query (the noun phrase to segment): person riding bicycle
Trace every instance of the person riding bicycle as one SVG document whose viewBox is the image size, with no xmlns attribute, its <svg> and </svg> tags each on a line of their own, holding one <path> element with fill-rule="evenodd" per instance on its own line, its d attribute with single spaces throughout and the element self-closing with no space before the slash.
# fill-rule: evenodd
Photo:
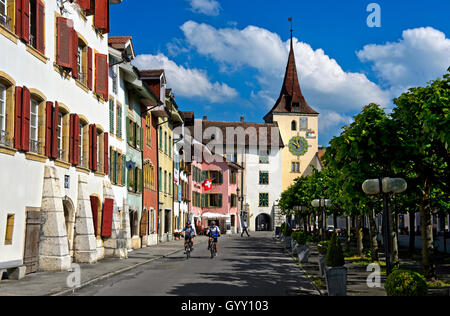
<svg viewBox="0 0 450 316">
<path fill-rule="evenodd" d="M 191 252 L 194 248 L 193 247 L 194 243 L 195 231 L 190 221 L 188 221 L 186 227 L 183 229 L 182 234 L 182 236 L 184 232 L 185 242 L 184 244 L 185 248 L 186 250 L 188 245 L 189 240 L 191 244 Z"/>
<path fill-rule="evenodd" d="M 210 228 L 209 226 L 206 234 L 209 236 L 208 250 L 210 250 L 210 244 L 213 240 L 215 246 L 216 254 L 218 254 L 218 239 L 220 236 L 221 235 L 219 227 L 217 227 L 215 221 L 212 221 Z"/>
</svg>

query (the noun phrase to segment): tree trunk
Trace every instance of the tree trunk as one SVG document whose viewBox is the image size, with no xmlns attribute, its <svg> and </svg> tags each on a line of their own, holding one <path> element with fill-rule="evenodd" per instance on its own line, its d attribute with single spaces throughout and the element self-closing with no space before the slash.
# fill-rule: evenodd
<svg viewBox="0 0 450 316">
<path fill-rule="evenodd" d="M 322 235 L 323 240 L 327 240 L 328 238 L 328 218 L 326 212 L 323 212 L 323 237 Z"/>
<path fill-rule="evenodd" d="M 375 262 L 379 261 L 378 246 L 377 233 L 376 222 L 375 218 L 376 214 L 374 209 L 372 209 L 370 213 L 369 222 L 370 233 L 371 247 L 371 258 L 372 262 Z"/>
<path fill-rule="evenodd" d="M 399 258 L 398 237 L 398 229 L 397 224 L 398 222 L 397 217 L 397 213 L 395 209 L 391 209 L 393 210 L 389 213 L 390 215 L 390 223 L 391 233 L 390 231 L 391 239 L 391 246 L 392 252 L 391 250 L 392 267 L 394 268 L 398 268 L 399 266 Z"/>
<path fill-rule="evenodd" d="M 351 217 L 348 216 L 346 219 L 347 232 L 346 243 L 346 248 L 349 249 L 350 249 L 351 239 Z"/>
<path fill-rule="evenodd" d="M 303 218 L 303 222 L 304 230 L 306 233 L 308 230 L 308 216 L 305 215 Z"/>
<path fill-rule="evenodd" d="M 422 263 L 424 275 L 428 280 L 432 280 L 436 278 L 436 270 L 434 260 L 433 230 L 432 223 L 432 217 L 431 210 L 429 204 L 427 202 L 423 203 L 428 205 L 420 205 L 421 225 L 422 249 Z"/>
<path fill-rule="evenodd" d="M 323 216 L 323 212 L 321 211 L 319 211 L 319 235 L 322 241 L 324 240 L 323 224 L 323 220 L 324 220 Z"/>
<path fill-rule="evenodd" d="M 361 223 L 362 216 L 358 216 L 360 215 L 356 216 L 356 221 L 357 247 L 357 252 L 359 257 L 362 257 L 363 255 L 363 231 Z"/>
<path fill-rule="evenodd" d="M 416 217 L 415 211 L 409 211 L 409 254 L 411 258 L 412 258 L 415 252 L 415 233 L 416 227 L 415 223 Z"/>
</svg>

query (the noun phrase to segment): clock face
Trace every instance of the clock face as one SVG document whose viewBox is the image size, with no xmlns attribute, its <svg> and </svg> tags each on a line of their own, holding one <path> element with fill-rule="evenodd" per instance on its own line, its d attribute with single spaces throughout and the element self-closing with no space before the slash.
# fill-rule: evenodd
<svg viewBox="0 0 450 316">
<path fill-rule="evenodd" d="M 307 140 L 303 137 L 299 136 L 295 137 L 293 137 L 289 142 L 289 149 L 292 154 L 296 156 L 301 156 L 305 155 L 308 151 L 308 144 Z"/>
</svg>

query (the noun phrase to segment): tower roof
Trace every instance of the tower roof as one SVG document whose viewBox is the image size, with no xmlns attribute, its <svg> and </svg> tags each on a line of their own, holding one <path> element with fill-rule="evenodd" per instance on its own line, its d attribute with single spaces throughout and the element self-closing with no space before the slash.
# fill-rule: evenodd
<svg viewBox="0 0 450 316">
<path fill-rule="evenodd" d="M 281 113 L 317 114 L 320 114 L 310 107 L 306 101 L 302 93 L 299 82 L 296 64 L 292 37 L 291 35 L 291 40 L 290 51 L 287 65 L 284 79 L 280 95 L 275 105 L 272 109 L 266 116 L 265 119 L 271 114 L 276 112 Z"/>
</svg>

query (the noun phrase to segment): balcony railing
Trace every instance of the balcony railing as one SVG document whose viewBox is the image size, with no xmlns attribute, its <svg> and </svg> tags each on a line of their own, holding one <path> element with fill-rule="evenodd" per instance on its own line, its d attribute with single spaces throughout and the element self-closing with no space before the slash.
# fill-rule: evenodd
<svg viewBox="0 0 450 316">
<path fill-rule="evenodd" d="M 64 161 L 65 160 L 65 156 L 66 150 L 60 149 L 58 151 L 58 160 Z"/>
<path fill-rule="evenodd" d="M 41 145 L 42 143 L 38 141 L 34 140 L 30 140 L 30 147 L 29 151 L 36 154 L 40 155 L 44 154 L 42 152 Z"/>
<path fill-rule="evenodd" d="M 2 13 L 0 13 L 0 25 L 4 26 L 6 28 L 10 31 L 12 32 L 14 31 L 13 28 L 12 18 L 7 16 Z"/>
<path fill-rule="evenodd" d="M 1 130 L 0 133 L 0 145 L 2 145 L 8 147 L 12 147 L 12 140 L 9 135 L 9 133 L 10 132 Z"/>
</svg>

